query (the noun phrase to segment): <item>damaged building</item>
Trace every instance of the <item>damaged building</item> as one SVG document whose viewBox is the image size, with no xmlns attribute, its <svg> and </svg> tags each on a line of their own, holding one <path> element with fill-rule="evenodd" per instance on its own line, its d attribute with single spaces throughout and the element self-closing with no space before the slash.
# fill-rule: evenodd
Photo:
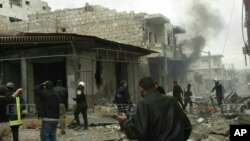
<svg viewBox="0 0 250 141">
<path fill-rule="evenodd" d="M 47 13 L 29 15 L 29 20 L 27 21 L 16 22 L 8 24 L 0 24 L 0 30 L 7 31 L 17 31 L 30 33 L 34 32 L 39 33 L 73 33 L 81 35 L 90 35 L 113 41 L 142 47 L 160 52 L 159 56 L 145 56 L 140 58 L 139 70 L 140 72 L 139 77 L 150 75 L 154 77 L 154 79 L 164 86 L 166 90 L 171 91 L 172 86 L 171 85 L 172 80 L 175 79 L 182 82 L 184 79 L 181 75 L 182 73 L 180 67 L 185 57 L 181 50 L 181 46 L 176 44 L 176 34 L 185 33 L 185 30 L 180 27 L 172 25 L 169 19 L 167 19 L 164 15 L 158 14 L 152 14 L 128 12 L 117 12 L 116 10 L 112 10 L 96 5 L 86 4 L 83 8 L 59 10 Z M 157 72 L 155 68 L 161 68 Z"/>
<path fill-rule="evenodd" d="M 200 96 L 202 95 L 200 94 L 205 94 L 205 95 L 209 94 L 212 89 L 214 85 L 213 79 L 217 79 L 221 81 L 219 82 L 222 83 L 226 91 L 226 92 L 235 91 L 236 89 L 236 83 L 238 80 L 238 76 L 234 68 L 233 67 L 226 69 L 224 64 L 222 62 L 223 55 L 209 55 L 207 56 L 202 56 L 191 64 L 189 67 L 188 73 L 187 74 L 188 80 L 192 82 L 197 87 L 193 87 L 193 91 L 195 95 Z"/>
<path fill-rule="evenodd" d="M 74 34 L 56 33 L 29 33 L 13 32 L 0 35 L 0 70 L 1 74 L 0 81 L 1 84 L 11 81 L 15 83 L 17 87 L 22 87 L 24 90 L 24 99 L 29 103 L 33 103 L 37 100 L 34 95 L 34 86 L 49 79 L 54 82 L 58 79 L 62 79 L 69 92 L 69 107 L 72 107 L 74 103 L 72 99 L 75 95 L 76 84 L 80 81 L 86 82 L 86 86 L 89 104 L 92 105 L 100 98 L 104 98 L 110 102 L 113 98 L 118 85 L 121 80 L 127 80 L 129 84 L 128 88 L 131 93 L 131 97 L 133 100 L 137 99 L 138 93 L 139 69 L 139 58 L 146 55 L 153 53 L 153 51 L 131 45 L 119 43 L 103 39 L 93 36 L 87 36 Z"/>
<path fill-rule="evenodd" d="M 50 12 L 51 10 L 51 9 L 48 5 L 48 3 L 40 0 L 0 0 L 0 20 L 2 20 L 7 23 L 13 22 L 26 21 L 28 20 L 28 15 L 32 14 L 45 13 Z"/>
</svg>

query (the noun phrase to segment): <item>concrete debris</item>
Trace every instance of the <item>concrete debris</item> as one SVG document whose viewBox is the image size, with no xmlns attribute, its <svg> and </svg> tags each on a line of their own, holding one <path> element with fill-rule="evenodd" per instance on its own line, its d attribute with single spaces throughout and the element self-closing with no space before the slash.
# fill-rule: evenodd
<svg viewBox="0 0 250 141">
<path fill-rule="evenodd" d="M 204 119 L 203 118 L 199 118 L 197 121 L 200 123 L 204 121 Z"/>
<path fill-rule="evenodd" d="M 211 135 L 206 139 L 202 141 L 228 141 L 230 140 L 222 136 L 218 135 Z"/>
</svg>

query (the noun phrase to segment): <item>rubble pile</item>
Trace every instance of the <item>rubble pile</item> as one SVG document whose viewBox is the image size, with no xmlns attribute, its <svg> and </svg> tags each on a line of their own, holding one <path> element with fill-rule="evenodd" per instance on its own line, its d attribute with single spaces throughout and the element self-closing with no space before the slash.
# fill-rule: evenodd
<svg viewBox="0 0 250 141">
<path fill-rule="evenodd" d="M 191 113 L 187 114 L 192 124 L 192 128 L 193 128 L 191 136 L 189 140 L 190 141 L 229 141 L 229 131 L 230 125 L 241 124 L 250 124 L 250 101 L 249 97 L 243 98 L 239 96 L 236 92 L 231 92 L 225 97 L 224 102 L 224 106 L 223 104 L 222 108 L 217 107 L 216 100 L 214 96 L 211 96 L 207 98 L 200 102 L 196 102 Z"/>
<path fill-rule="evenodd" d="M 91 115 L 99 117 L 108 116 L 112 116 L 117 114 L 117 107 L 113 104 L 106 104 L 105 106 L 97 105 L 94 106 L 94 112 L 90 113 Z"/>
</svg>

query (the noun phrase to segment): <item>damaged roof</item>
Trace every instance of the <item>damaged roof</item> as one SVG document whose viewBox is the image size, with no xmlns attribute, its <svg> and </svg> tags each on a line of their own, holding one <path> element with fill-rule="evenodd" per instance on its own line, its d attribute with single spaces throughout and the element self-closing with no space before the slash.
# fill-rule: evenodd
<svg viewBox="0 0 250 141">
<path fill-rule="evenodd" d="M 74 44 L 76 43 L 82 45 L 87 45 L 86 49 L 94 49 L 96 48 L 111 49 L 119 51 L 125 51 L 134 52 L 147 55 L 153 53 L 157 53 L 157 52 L 129 44 L 125 44 L 99 38 L 100 37 L 82 35 L 63 33 L 30 33 L 16 32 L 12 32 L 4 33 L 0 32 L 0 52 L 8 50 L 18 49 L 35 48 L 48 47 L 61 45 Z"/>
</svg>

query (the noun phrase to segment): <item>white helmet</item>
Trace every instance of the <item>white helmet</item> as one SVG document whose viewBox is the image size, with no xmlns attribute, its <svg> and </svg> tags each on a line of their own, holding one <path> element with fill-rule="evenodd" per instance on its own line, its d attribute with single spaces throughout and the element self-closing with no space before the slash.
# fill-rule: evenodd
<svg viewBox="0 0 250 141">
<path fill-rule="evenodd" d="M 85 87 L 86 86 L 85 82 L 81 81 L 78 83 L 78 86 L 82 86 Z"/>
<path fill-rule="evenodd" d="M 219 79 L 217 78 L 214 79 L 215 82 L 219 82 Z"/>
</svg>

